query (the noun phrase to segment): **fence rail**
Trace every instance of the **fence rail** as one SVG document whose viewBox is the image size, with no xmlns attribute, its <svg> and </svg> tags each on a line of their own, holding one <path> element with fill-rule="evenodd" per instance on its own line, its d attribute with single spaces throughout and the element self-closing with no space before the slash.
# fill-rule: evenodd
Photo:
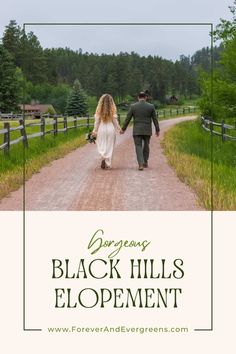
<svg viewBox="0 0 236 354">
<path fill-rule="evenodd" d="M 217 136 L 220 136 L 223 142 L 224 142 L 227 140 L 236 141 L 236 122 L 234 126 L 232 125 L 226 124 L 223 120 L 221 123 L 212 121 L 212 120 L 203 116 L 201 118 L 201 125 L 204 130 L 208 132 L 212 132 L 210 133 Z M 229 133 L 230 131 L 233 132 L 235 132 L 235 135 L 233 135 Z"/>
<path fill-rule="evenodd" d="M 28 123 L 23 118 L 17 119 L 20 125 L 12 127 L 10 122 L 4 122 L 4 128 L 0 130 L 0 136 L 3 135 L 3 144 L 0 145 L 0 150 L 4 151 L 5 154 L 9 153 L 11 146 L 19 143 L 22 141 L 25 147 L 28 148 L 28 140 L 31 139 L 41 137 L 39 138 L 44 139 L 46 135 L 52 134 L 54 137 L 59 133 L 67 133 L 71 129 L 77 129 L 83 127 L 89 128 L 94 125 L 94 118 L 89 116 L 85 117 L 75 117 L 53 116 L 50 118 L 47 114 L 38 120 L 40 121 Z M 20 131 L 21 136 L 17 138 L 11 140 L 11 132 L 15 132 Z M 39 127 L 39 131 L 31 133 L 27 132 L 27 128 L 31 128 L 34 127 Z M 60 128 L 61 124 L 64 127 Z M 44 118 L 48 118 L 47 120 Z"/>
<path fill-rule="evenodd" d="M 24 116 L 21 114 L 16 114 L 12 112 L 10 113 L 1 113 L 0 111 L 0 120 L 18 120 L 22 118 Z"/>
<path fill-rule="evenodd" d="M 175 116 L 188 114 L 195 113 L 197 112 L 198 108 L 195 106 L 190 106 L 188 107 L 172 108 L 168 109 L 158 110 L 158 114 L 159 118 L 163 118 Z"/>
</svg>

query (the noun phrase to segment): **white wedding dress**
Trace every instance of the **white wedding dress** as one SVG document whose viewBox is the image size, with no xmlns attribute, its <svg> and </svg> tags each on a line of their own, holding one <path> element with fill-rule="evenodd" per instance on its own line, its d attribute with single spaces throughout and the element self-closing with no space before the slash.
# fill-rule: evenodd
<svg viewBox="0 0 236 354">
<path fill-rule="evenodd" d="M 105 160 L 106 165 L 111 168 L 112 163 L 113 151 L 115 146 L 116 138 L 116 132 L 119 132 L 120 130 L 121 129 L 116 114 L 113 118 L 112 121 L 108 122 L 103 122 L 101 118 L 96 115 L 94 117 L 95 119 L 94 128 L 93 132 L 97 134 L 96 145 L 97 143 L 97 148 L 102 160 Z"/>
</svg>

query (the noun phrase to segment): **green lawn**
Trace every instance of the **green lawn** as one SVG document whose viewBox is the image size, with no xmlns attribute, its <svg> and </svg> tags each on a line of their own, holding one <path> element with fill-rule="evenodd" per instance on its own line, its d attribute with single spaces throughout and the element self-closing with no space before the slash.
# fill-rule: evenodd
<svg viewBox="0 0 236 354">
<path fill-rule="evenodd" d="M 178 124 L 166 133 L 162 143 L 164 149 L 170 164 L 176 171 L 179 178 L 194 189 L 198 197 L 201 204 L 207 209 L 211 209 L 211 138 L 210 133 L 206 132 L 201 128 L 199 120 Z M 213 192 L 214 210 L 236 210 L 236 142 L 232 141 L 222 142 L 221 137 L 213 136 Z"/>
</svg>

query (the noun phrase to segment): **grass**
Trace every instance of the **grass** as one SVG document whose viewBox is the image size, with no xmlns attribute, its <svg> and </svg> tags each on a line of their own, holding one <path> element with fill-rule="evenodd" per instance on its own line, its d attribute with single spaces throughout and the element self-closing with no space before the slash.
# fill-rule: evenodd
<svg viewBox="0 0 236 354">
<path fill-rule="evenodd" d="M 60 133 L 55 137 L 52 135 L 46 135 L 44 141 L 37 137 L 38 138 L 29 139 L 29 148 L 25 150 L 26 172 L 26 179 L 30 178 L 32 174 L 37 172 L 45 165 L 53 161 L 54 160 L 64 156 L 71 151 L 81 146 L 86 142 L 85 138 L 86 128 L 78 128 L 76 129 L 71 129 L 66 133 Z M 0 151 L 0 199 L 7 195 L 10 192 L 19 188 L 23 182 L 23 145 L 22 142 L 11 146 L 9 155 L 4 155 L 3 151 Z M 27 134 L 38 132 L 40 127 L 27 127 Z M 15 139 L 20 136 L 20 132 L 16 131 L 11 133 L 11 139 Z M 17 126 L 18 122 L 11 122 L 11 126 Z M 2 122 L 0 124 L 0 130 L 3 126 Z M 48 129 L 52 129 L 49 125 Z M 3 144 L 1 139 L 0 144 Z"/>
<path fill-rule="evenodd" d="M 199 120 L 195 121 L 184 122 L 175 126 L 165 134 L 162 144 L 170 164 L 175 170 L 179 178 L 193 189 L 196 193 L 200 202 L 206 209 L 211 210 L 211 136 L 201 128 Z M 227 141 L 223 143 L 220 137 L 213 136 L 213 210 L 236 210 L 236 142 L 232 141 Z"/>
</svg>

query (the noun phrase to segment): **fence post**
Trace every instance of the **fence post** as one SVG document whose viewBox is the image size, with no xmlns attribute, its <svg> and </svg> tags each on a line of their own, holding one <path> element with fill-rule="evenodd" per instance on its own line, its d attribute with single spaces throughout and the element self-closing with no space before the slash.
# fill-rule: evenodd
<svg viewBox="0 0 236 354">
<path fill-rule="evenodd" d="M 163 110 L 163 117 L 166 118 L 166 112 L 167 111 Z"/>
<path fill-rule="evenodd" d="M 23 127 L 20 131 L 23 138 L 23 143 L 26 148 L 28 148 L 28 143 L 26 131 L 25 127 L 25 123 L 23 119 L 20 119 L 19 121 L 20 125 L 24 126 Z"/>
<path fill-rule="evenodd" d="M 54 136 L 56 136 L 58 132 L 58 119 L 56 116 L 54 119 L 53 129 L 54 131 Z"/>
<path fill-rule="evenodd" d="M 66 134 L 67 132 L 67 116 L 65 116 L 63 121 L 64 131 Z"/>
<path fill-rule="evenodd" d="M 177 110 L 177 115 L 179 115 L 179 109 L 177 107 L 177 109 L 176 112 Z"/>
<path fill-rule="evenodd" d="M 225 139 L 225 134 L 226 130 L 224 125 L 225 121 L 223 119 L 222 121 L 221 130 L 222 136 L 222 140 L 224 143 Z"/>
<path fill-rule="evenodd" d="M 86 126 L 88 130 L 90 126 L 90 117 L 88 114 L 87 119 L 87 123 Z"/>
<path fill-rule="evenodd" d="M 45 137 L 45 118 L 43 117 L 41 117 L 41 124 L 40 128 L 41 132 L 42 136 L 41 134 L 41 139 L 44 139 Z"/>
<path fill-rule="evenodd" d="M 10 147 L 10 124 L 9 122 L 5 122 L 4 125 L 4 129 L 5 129 L 8 131 L 4 133 L 4 143 L 8 144 L 4 147 L 4 153 L 7 153 L 5 154 L 9 153 Z"/>
<path fill-rule="evenodd" d="M 212 136 L 213 133 L 213 119 L 211 116 L 210 121 L 210 130 Z"/>
<path fill-rule="evenodd" d="M 170 116 L 172 116 L 172 109 L 170 109 Z"/>
<path fill-rule="evenodd" d="M 201 119 L 201 125 L 205 125 L 203 126 L 206 127 L 205 117 L 202 116 Z"/>
<path fill-rule="evenodd" d="M 74 117 L 74 128 L 77 129 L 77 117 Z"/>
</svg>

